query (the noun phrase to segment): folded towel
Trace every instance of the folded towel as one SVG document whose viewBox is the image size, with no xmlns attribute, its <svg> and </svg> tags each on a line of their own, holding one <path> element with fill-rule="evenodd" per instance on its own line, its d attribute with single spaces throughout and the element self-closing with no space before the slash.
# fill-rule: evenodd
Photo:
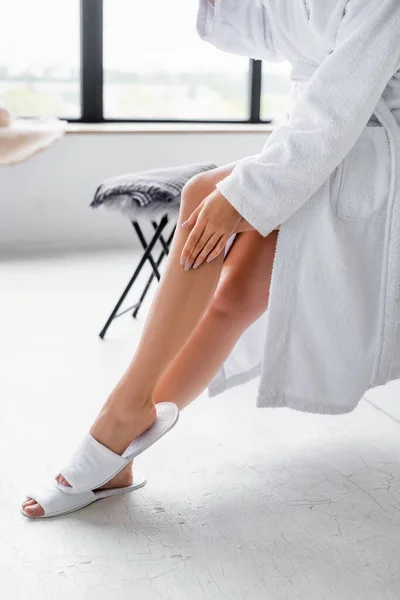
<svg viewBox="0 0 400 600">
<path fill-rule="evenodd" d="M 0 117 L 0 165 L 11 165 L 22 162 L 39 151 L 42 150 L 60 138 L 64 133 L 68 122 L 57 119 L 13 119 L 7 109 L 1 106 Z"/>
<path fill-rule="evenodd" d="M 132 220 L 136 220 L 142 217 L 150 218 L 166 214 L 175 215 L 179 209 L 181 192 L 186 182 L 196 174 L 216 168 L 214 164 L 195 163 L 176 167 L 149 170 L 142 172 L 113 177 L 106 180 L 97 188 L 94 198 L 90 205 L 93 209 L 100 206 L 111 209 L 118 210 Z"/>
</svg>

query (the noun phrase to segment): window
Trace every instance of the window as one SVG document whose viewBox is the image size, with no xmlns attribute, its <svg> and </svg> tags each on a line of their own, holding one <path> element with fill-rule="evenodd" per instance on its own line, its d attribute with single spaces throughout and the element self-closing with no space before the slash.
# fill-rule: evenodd
<svg viewBox="0 0 400 600">
<path fill-rule="evenodd" d="M 262 73 L 261 119 L 271 119 L 276 124 L 283 122 L 286 120 L 289 109 L 291 84 L 290 76 L 291 66 L 288 61 L 280 63 L 264 63 Z"/>
<path fill-rule="evenodd" d="M 0 0 L 0 10 L 8 17 L 0 20 L 0 104 L 4 103 L 12 112 L 20 116 L 57 117 L 86 122 L 119 121 L 164 121 L 263 122 L 278 121 L 285 117 L 290 86 L 288 65 L 284 63 L 262 63 L 219 51 L 199 38 L 196 31 L 197 0 L 175 0 L 172 4 L 163 0 L 142 1 L 116 0 Z"/>
<path fill-rule="evenodd" d="M 80 117 L 79 48 L 80 11 L 79 0 L 62 1 L 58 0 L 0 0 L 0 46 L 0 104 L 6 105 L 12 113 L 23 116 L 31 116 L 46 117 L 59 116 L 76 119 Z"/>
<path fill-rule="evenodd" d="M 248 105 L 249 63 L 248 59 L 219 51 L 198 38 L 195 28 L 197 2 L 185 0 L 141 2 L 129 0 L 104 0 L 104 110 L 106 118 L 119 119 L 163 119 L 246 120 L 248 116 Z"/>
</svg>

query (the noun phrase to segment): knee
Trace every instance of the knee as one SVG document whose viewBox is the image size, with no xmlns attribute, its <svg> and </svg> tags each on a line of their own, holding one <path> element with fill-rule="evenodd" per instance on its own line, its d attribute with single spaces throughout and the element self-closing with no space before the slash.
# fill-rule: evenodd
<svg viewBox="0 0 400 600">
<path fill-rule="evenodd" d="M 218 287 L 211 303 L 210 308 L 216 318 L 225 320 L 228 326 L 230 324 L 243 330 L 256 321 L 266 311 L 268 304 L 268 294 L 261 293 L 260 286 L 257 287 L 253 282 L 238 284 L 232 281 L 228 281 L 223 283 Z"/>
<path fill-rule="evenodd" d="M 188 215 L 196 209 L 203 199 L 215 189 L 215 177 L 212 170 L 200 173 L 192 177 L 184 186 L 181 195 L 181 210 L 185 215 Z"/>
</svg>

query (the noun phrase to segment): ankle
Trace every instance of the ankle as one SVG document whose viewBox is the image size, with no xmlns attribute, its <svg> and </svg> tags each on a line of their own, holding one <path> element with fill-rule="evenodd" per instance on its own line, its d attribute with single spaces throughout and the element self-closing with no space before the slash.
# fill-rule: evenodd
<svg viewBox="0 0 400 600">
<path fill-rule="evenodd" d="M 155 405 L 153 404 L 146 407 L 132 408 L 104 406 L 90 429 L 90 434 L 98 441 L 111 449 L 115 453 L 120 454 L 125 451 L 130 442 L 143 433 L 154 424 L 157 415 Z"/>
<path fill-rule="evenodd" d="M 123 426 L 129 422 L 136 421 L 146 423 L 149 427 L 156 417 L 156 411 L 155 404 L 152 402 L 131 403 L 127 402 L 120 402 L 115 400 L 110 404 L 105 406 L 100 414 L 107 422 L 111 418 L 115 426 Z"/>
<path fill-rule="evenodd" d="M 134 394 L 130 391 L 121 387 L 122 388 L 116 388 L 110 395 L 106 403 L 106 406 L 110 406 L 119 411 L 132 414 L 152 412 L 155 408 L 154 402 L 151 394 Z"/>
</svg>

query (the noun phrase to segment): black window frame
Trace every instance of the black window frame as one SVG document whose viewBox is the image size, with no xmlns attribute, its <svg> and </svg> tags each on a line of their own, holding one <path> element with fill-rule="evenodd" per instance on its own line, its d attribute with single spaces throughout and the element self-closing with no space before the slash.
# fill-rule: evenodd
<svg viewBox="0 0 400 600">
<path fill-rule="evenodd" d="M 248 118 L 235 120 L 229 119 L 214 120 L 200 119 L 141 119 L 137 118 L 127 119 L 104 119 L 103 93 L 104 85 L 103 60 L 103 0 L 80 0 L 81 58 L 81 119 L 69 119 L 70 122 L 95 123 L 166 123 L 243 124 L 269 124 L 274 122 L 270 119 L 261 119 L 262 72 L 262 61 L 249 59 L 249 86 Z"/>
</svg>

